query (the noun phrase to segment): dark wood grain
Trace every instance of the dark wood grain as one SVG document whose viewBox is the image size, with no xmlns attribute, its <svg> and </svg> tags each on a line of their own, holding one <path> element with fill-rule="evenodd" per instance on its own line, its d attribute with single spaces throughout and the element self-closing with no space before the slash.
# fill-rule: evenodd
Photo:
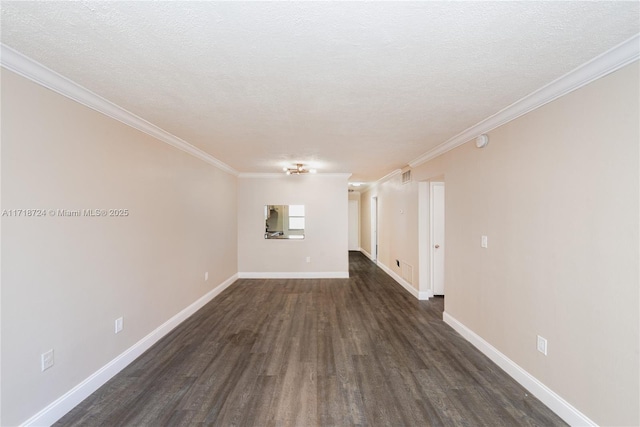
<svg viewBox="0 0 640 427">
<path fill-rule="evenodd" d="M 188 319 L 59 421 L 60 426 L 183 426 L 200 425 L 233 426 L 479 426 L 544 426 L 565 425 L 560 419 L 442 321 L 443 297 L 419 302 L 359 252 L 350 255 L 350 279 L 240 280 Z"/>
</svg>

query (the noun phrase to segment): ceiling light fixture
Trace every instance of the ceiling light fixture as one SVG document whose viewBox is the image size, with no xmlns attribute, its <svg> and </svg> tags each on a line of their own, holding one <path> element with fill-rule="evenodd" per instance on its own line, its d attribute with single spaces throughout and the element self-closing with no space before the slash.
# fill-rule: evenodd
<svg viewBox="0 0 640 427">
<path fill-rule="evenodd" d="M 283 171 L 288 175 L 292 175 L 293 174 L 297 175 L 301 174 L 305 174 L 309 173 L 314 174 L 317 172 L 316 169 L 306 169 L 302 163 L 297 163 L 295 167 L 283 167 Z"/>
</svg>

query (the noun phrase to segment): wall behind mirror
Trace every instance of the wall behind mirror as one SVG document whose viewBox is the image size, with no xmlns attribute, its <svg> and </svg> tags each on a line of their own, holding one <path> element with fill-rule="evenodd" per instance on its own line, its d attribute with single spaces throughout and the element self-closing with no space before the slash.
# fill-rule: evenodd
<svg viewBox="0 0 640 427">
<path fill-rule="evenodd" d="M 238 176 L 238 275 L 247 278 L 348 278 L 348 234 L 347 221 L 348 217 L 347 192 L 348 174 L 319 174 L 312 175 L 290 176 L 277 174 L 242 176 Z M 266 222 L 265 205 L 304 205 L 304 238 L 295 240 L 289 239 L 265 239 Z"/>
<path fill-rule="evenodd" d="M 304 239 L 305 219 L 305 205 L 264 205 L 265 227 L 264 239 Z"/>
</svg>

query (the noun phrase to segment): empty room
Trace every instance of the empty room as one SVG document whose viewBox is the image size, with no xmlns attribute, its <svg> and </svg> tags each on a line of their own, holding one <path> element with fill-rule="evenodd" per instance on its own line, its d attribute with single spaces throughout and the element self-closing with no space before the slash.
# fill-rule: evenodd
<svg viewBox="0 0 640 427">
<path fill-rule="evenodd" d="M 0 425 L 5 426 L 535 426 L 640 426 L 640 3 L 636 1 L 408 2 L 2 1 L 0 28 L 0 241 Z"/>
</svg>

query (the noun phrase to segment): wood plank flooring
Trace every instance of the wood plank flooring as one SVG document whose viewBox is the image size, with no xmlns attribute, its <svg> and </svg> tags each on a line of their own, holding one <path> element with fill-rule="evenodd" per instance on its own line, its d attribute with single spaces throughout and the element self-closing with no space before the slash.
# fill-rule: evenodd
<svg viewBox="0 0 640 427">
<path fill-rule="evenodd" d="M 186 426 L 192 425 L 241 426 L 548 426 L 566 424 L 442 321 L 443 298 L 418 301 L 362 254 L 350 252 L 350 279 L 261 280 L 241 279 L 174 330 L 58 422 L 60 426 Z"/>
</svg>

